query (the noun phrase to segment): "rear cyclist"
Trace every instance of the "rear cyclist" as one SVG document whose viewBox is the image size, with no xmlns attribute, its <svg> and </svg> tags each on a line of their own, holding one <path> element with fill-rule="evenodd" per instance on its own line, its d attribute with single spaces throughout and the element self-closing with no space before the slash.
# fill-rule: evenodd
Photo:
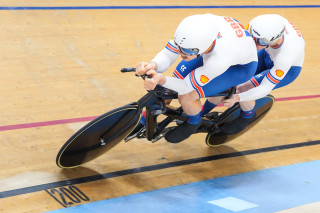
<svg viewBox="0 0 320 213">
<path fill-rule="evenodd" d="M 258 51 L 258 66 L 254 77 L 245 83 L 238 86 L 237 89 L 237 94 L 233 95 L 230 99 L 223 100 L 224 105 L 228 107 L 232 106 L 236 102 L 240 102 L 241 109 L 243 110 L 240 116 L 233 122 L 224 126 L 223 131 L 228 134 L 235 134 L 246 128 L 255 118 L 254 105 L 255 107 L 255 100 L 263 97 L 268 94 L 273 90 L 283 87 L 293 82 L 299 75 L 304 61 L 305 43 L 301 33 L 297 29 L 294 25 L 284 18 L 279 15 L 273 14 L 264 14 L 256 17 L 250 21 L 248 28 L 256 44 Z"/>
</svg>

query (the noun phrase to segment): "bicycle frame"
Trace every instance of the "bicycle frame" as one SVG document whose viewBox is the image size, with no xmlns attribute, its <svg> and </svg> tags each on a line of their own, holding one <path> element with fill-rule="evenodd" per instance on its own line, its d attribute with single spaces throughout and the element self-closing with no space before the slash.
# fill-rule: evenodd
<svg viewBox="0 0 320 213">
<path fill-rule="evenodd" d="M 135 104 L 138 104 L 140 109 L 146 108 L 146 131 L 145 133 L 147 140 L 154 142 L 163 137 L 163 133 L 165 133 L 170 130 L 170 128 L 163 132 L 163 131 L 171 122 L 175 120 L 184 121 L 187 119 L 187 115 L 183 113 L 182 107 L 176 108 L 170 107 L 165 104 L 164 100 L 173 99 L 177 99 L 178 95 L 175 91 L 169 90 L 159 85 L 157 85 L 155 89 L 150 91 Z M 217 125 L 213 126 L 216 122 L 217 116 L 213 119 L 203 118 L 200 126 L 197 132 L 207 132 L 213 128 L 218 126 Z M 235 93 L 235 86 L 229 90 L 223 92 L 211 97 L 224 96 L 228 98 Z M 165 119 L 158 123 L 156 118 L 161 114 L 167 116 Z M 157 106 L 156 108 L 151 106 Z"/>
</svg>

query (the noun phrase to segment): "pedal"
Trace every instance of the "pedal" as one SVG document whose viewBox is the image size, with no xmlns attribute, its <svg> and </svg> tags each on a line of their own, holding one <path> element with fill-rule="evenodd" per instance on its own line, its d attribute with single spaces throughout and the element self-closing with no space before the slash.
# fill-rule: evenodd
<svg viewBox="0 0 320 213">
<path fill-rule="evenodd" d="M 138 133 L 136 137 L 139 139 L 144 138 L 146 138 L 146 127 L 143 127 Z"/>
<path fill-rule="evenodd" d="M 176 124 L 179 125 L 183 123 L 185 121 L 179 120 L 175 120 Z"/>
<path fill-rule="evenodd" d="M 145 132 L 146 134 L 146 128 L 145 126 L 140 129 L 140 130 L 133 134 L 128 136 L 123 140 L 126 142 L 127 142 L 133 139 L 133 138 L 137 138 L 139 139 L 144 138 L 146 137 Z"/>
<path fill-rule="evenodd" d="M 176 127 L 171 127 L 164 129 L 161 133 L 152 139 L 152 143 L 154 143 L 161 139 L 162 138 L 166 135 L 166 133 L 175 128 Z"/>
<path fill-rule="evenodd" d="M 217 118 L 221 112 L 213 111 L 215 112 L 211 112 L 205 115 L 206 118 L 210 120 L 213 120 Z"/>
<path fill-rule="evenodd" d="M 155 110 L 150 113 L 154 116 L 156 116 L 162 114 L 166 111 L 165 110 L 159 109 L 160 110 Z"/>
</svg>

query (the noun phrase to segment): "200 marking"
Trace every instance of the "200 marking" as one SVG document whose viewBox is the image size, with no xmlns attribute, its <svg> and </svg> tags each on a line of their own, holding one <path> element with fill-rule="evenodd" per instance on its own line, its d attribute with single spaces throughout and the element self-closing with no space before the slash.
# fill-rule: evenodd
<svg viewBox="0 0 320 213">
<path fill-rule="evenodd" d="M 52 188 L 54 189 L 44 190 L 59 203 L 64 207 L 67 207 L 72 205 L 81 203 L 82 201 L 86 201 L 86 202 L 90 200 L 89 197 L 84 194 L 78 187 L 71 185 L 66 188 L 67 187 Z"/>
</svg>

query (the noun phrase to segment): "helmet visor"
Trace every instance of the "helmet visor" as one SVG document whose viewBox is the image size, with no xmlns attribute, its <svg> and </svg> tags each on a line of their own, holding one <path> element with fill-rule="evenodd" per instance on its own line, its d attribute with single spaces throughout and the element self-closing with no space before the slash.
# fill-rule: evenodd
<svg viewBox="0 0 320 213">
<path fill-rule="evenodd" d="M 186 55 L 190 56 L 197 55 L 199 53 L 199 49 L 197 48 L 184 48 L 176 44 L 180 52 Z"/>
<path fill-rule="evenodd" d="M 266 40 L 267 39 L 253 37 L 256 44 L 260 46 L 268 46 L 273 43 Z"/>
</svg>

